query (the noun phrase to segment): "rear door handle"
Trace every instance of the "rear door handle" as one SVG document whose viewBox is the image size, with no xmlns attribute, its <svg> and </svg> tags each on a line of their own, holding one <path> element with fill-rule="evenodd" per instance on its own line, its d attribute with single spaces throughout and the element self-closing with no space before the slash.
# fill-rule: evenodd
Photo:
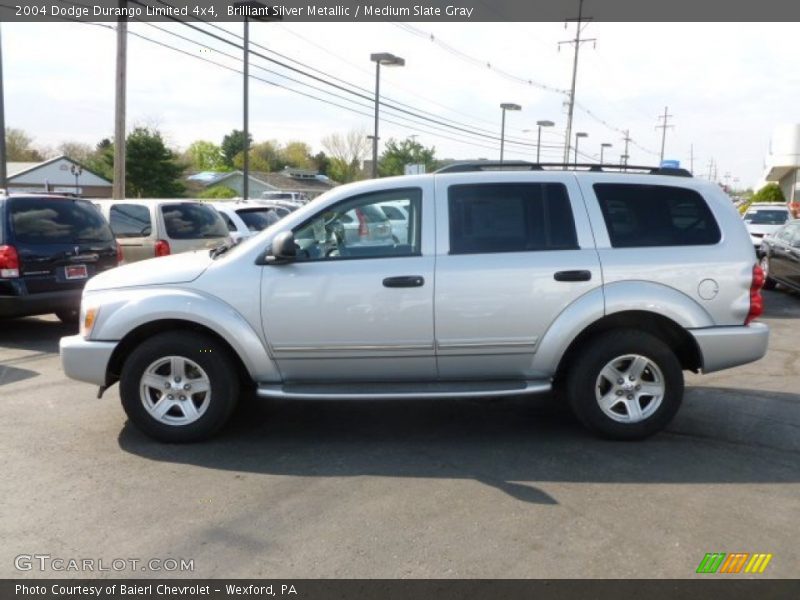
<svg viewBox="0 0 800 600">
<path fill-rule="evenodd" d="M 420 287 L 424 285 L 424 278 L 421 276 L 400 276 L 396 277 L 390 277 L 383 279 L 383 286 L 390 288 L 413 287 Z"/>
<path fill-rule="evenodd" d="M 570 270 L 568 271 L 559 271 L 554 274 L 554 278 L 556 281 L 567 282 L 574 282 L 587 281 L 591 280 L 591 271 L 587 270 Z"/>
</svg>

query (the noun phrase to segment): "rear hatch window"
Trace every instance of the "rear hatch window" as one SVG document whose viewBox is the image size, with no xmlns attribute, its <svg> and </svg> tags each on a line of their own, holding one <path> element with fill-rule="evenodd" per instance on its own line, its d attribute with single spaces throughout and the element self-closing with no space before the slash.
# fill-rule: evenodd
<svg viewBox="0 0 800 600">
<path fill-rule="evenodd" d="M 167 235 L 174 239 L 196 239 L 228 237 L 228 229 L 219 213 L 211 207 L 200 204 L 184 203 L 177 204 L 166 204 L 161 206 L 161 211 L 164 219 Z"/>
<path fill-rule="evenodd" d="M 747 212 L 744 218 L 746 223 L 764 225 L 778 225 L 783 224 L 788 220 L 789 214 L 787 210 L 775 209 L 777 210 L 757 210 Z"/>
<path fill-rule="evenodd" d="M 259 232 L 280 220 L 280 217 L 274 210 L 266 208 L 257 208 L 253 209 L 242 209 L 237 211 L 237 213 L 247 227 L 250 232 Z"/>
<path fill-rule="evenodd" d="M 84 242 L 91 243 L 109 243 L 114 239 L 110 228 L 98 210 L 88 201 L 76 199 L 46 198 L 32 198 L 11 198 L 10 203 L 10 221 L 16 242 L 23 244 L 71 244 Z"/>
</svg>

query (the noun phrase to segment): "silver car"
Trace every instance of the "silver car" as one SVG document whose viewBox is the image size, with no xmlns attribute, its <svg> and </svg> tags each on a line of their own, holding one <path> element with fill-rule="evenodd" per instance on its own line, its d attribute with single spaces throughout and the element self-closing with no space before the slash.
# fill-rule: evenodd
<svg viewBox="0 0 800 600">
<path fill-rule="evenodd" d="M 100 392 L 119 381 L 121 401 L 131 421 L 155 439 L 176 442 L 204 439 L 220 429 L 234 409 L 242 383 L 254 384 L 260 397 L 294 399 L 489 397 L 547 392 L 556 387 L 579 419 L 593 432 L 616 439 L 644 438 L 664 428 L 682 403 L 685 370 L 709 373 L 760 359 L 766 352 L 769 328 L 760 323 L 762 274 L 740 216 L 716 184 L 655 169 L 642 172 L 545 170 L 536 165 L 501 171 L 486 162 L 447 168 L 435 174 L 374 180 L 338 187 L 285 217 L 281 223 L 232 248 L 196 252 L 118 268 L 89 280 L 81 304 L 81 334 L 61 339 L 62 364 L 67 376 L 100 386 Z M 366 227 L 371 243 L 363 243 L 359 218 L 354 238 L 341 217 L 371 211 L 388 202 L 404 203 L 408 235 L 401 241 Z"/>
</svg>

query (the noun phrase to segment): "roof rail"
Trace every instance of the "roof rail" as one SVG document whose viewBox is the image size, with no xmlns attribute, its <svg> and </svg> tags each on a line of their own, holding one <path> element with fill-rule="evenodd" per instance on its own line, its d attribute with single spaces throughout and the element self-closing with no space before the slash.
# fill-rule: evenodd
<svg viewBox="0 0 800 600">
<path fill-rule="evenodd" d="M 524 161 L 477 161 L 455 163 L 445 166 L 435 171 L 436 174 L 487 171 L 491 170 L 498 171 L 514 171 L 527 170 L 534 171 L 557 170 L 577 170 L 593 172 L 642 172 L 654 175 L 666 175 L 686 177 L 693 177 L 690 171 L 680 168 L 628 165 L 589 163 L 539 163 Z"/>
</svg>

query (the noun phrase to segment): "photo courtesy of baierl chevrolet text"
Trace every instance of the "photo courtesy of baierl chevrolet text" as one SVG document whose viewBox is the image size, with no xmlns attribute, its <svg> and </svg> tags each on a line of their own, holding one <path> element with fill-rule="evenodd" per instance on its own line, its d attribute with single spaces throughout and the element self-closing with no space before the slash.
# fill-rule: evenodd
<svg viewBox="0 0 800 600">
<path fill-rule="evenodd" d="M 0 3 L 0 482 L 0 600 L 293 600 L 639 600 L 742 600 L 800 598 L 800 118 L 797 38 L 800 4 L 776 0 L 415 0 L 16 0 Z"/>
</svg>

